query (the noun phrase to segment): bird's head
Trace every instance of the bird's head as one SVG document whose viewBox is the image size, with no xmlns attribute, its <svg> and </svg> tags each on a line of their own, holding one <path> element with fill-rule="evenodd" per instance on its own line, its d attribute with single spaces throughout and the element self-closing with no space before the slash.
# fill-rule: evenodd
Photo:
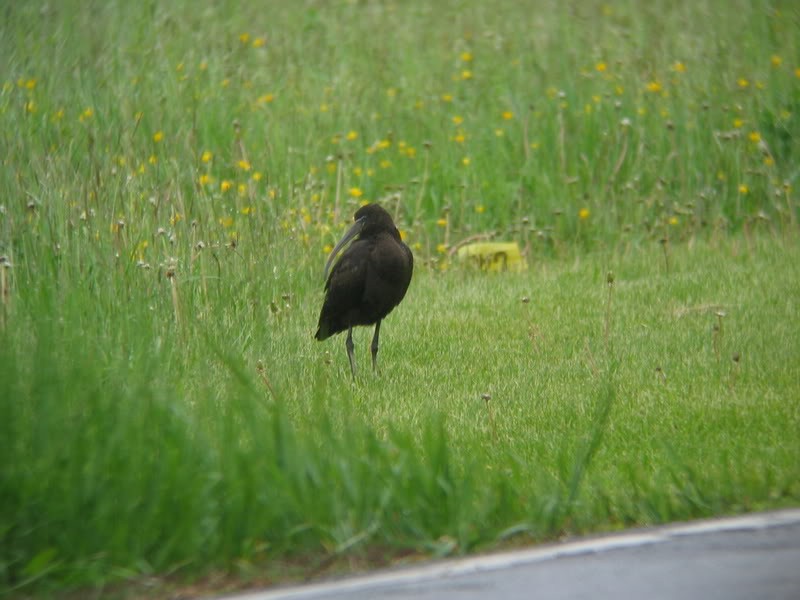
<svg viewBox="0 0 800 600">
<path fill-rule="evenodd" d="M 359 208 L 354 215 L 354 223 L 332 250 L 324 269 L 324 279 L 327 279 L 330 269 L 338 254 L 351 240 L 360 235 L 373 235 L 385 231 L 397 231 L 390 214 L 378 204 L 368 204 Z"/>
</svg>

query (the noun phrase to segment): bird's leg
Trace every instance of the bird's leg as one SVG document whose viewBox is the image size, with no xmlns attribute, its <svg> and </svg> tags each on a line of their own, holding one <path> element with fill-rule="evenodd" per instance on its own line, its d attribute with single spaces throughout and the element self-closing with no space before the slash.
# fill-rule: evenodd
<svg viewBox="0 0 800 600">
<path fill-rule="evenodd" d="M 371 350 L 373 370 L 375 372 L 377 372 L 377 356 L 379 344 L 379 333 L 381 321 L 379 319 L 375 326 L 374 335 L 371 344 Z"/>
<path fill-rule="evenodd" d="M 352 326 L 350 326 L 348 330 L 348 335 L 346 341 L 346 348 L 351 370 L 352 376 L 354 380 L 356 372 L 355 368 L 354 353 L 354 346 L 352 338 Z"/>
</svg>

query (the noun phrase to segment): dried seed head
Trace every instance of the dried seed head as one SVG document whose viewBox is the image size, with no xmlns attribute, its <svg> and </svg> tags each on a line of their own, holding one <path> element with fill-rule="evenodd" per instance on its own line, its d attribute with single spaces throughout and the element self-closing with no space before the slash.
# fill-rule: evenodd
<svg viewBox="0 0 800 600">
<path fill-rule="evenodd" d="M 481 396 L 481 397 L 484 401 L 488 403 L 491 399 L 491 394 L 489 393 L 483 393 Z"/>
<path fill-rule="evenodd" d="M 206 246 L 206 244 L 201 240 L 196 243 L 195 248 L 198 250 L 203 250 Z"/>
<path fill-rule="evenodd" d="M 615 277 L 613 272 L 609 271 L 607 274 L 607 282 L 608 286 L 612 286 L 614 283 Z"/>
<path fill-rule="evenodd" d="M 4 255 L 3 255 L 1 256 L 0 257 L 0 266 L 7 269 L 11 269 L 13 265 L 12 264 L 8 256 Z"/>
<path fill-rule="evenodd" d="M 741 358 L 739 353 L 738 352 L 734 352 L 732 356 L 732 359 L 734 363 L 739 363 Z"/>
<path fill-rule="evenodd" d="M 530 302 L 530 298 L 528 296 L 524 296 L 520 299 L 523 304 L 527 304 Z"/>
</svg>

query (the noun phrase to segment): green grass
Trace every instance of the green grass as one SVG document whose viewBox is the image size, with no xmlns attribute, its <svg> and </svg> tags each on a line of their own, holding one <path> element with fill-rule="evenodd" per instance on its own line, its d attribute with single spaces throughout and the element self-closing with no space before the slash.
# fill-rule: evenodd
<svg viewBox="0 0 800 600">
<path fill-rule="evenodd" d="M 14 3 L 2 9 L 0 79 L 0 381 L 0 590 L 20 595 L 157 594 L 189 584 L 188 593 L 426 557 L 471 552 L 589 532 L 790 505 L 800 501 L 800 350 L 797 188 L 800 126 L 800 14 L 794 2 L 562 3 L 365 2 L 293 3 L 86 3 Z M 408 296 L 383 326 L 379 377 L 369 372 L 368 331 L 357 334 L 358 380 L 351 382 L 342 339 L 313 342 L 326 253 L 361 201 L 380 201 L 392 211 L 415 254 L 416 272 Z M 485 274 L 453 262 L 452 251 L 463 239 L 485 232 L 521 243 L 530 266 L 526 273 Z"/>
</svg>

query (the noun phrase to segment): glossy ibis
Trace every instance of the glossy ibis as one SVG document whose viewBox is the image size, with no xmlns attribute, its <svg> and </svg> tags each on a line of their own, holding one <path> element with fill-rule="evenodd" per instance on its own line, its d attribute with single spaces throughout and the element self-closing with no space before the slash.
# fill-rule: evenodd
<svg viewBox="0 0 800 600">
<path fill-rule="evenodd" d="M 405 295 L 411 280 L 413 267 L 413 256 L 408 246 L 401 241 L 400 234 L 388 212 L 376 204 L 368 204 L 358 209 L 354 217 L 354 223 L 333 249 L 325 266 L 325 297 L 315 338 L 320 341 L 347 329 L 346 349 L 353 377 L 355 377 L 352 332 L 354 326 L 375 325 L 371 348 L 373 371 L 377 368 L 376 363 L 381 322 L 401 301 Z M 355 238 L 332 268 L 336 255 Z"/>
</svg>

